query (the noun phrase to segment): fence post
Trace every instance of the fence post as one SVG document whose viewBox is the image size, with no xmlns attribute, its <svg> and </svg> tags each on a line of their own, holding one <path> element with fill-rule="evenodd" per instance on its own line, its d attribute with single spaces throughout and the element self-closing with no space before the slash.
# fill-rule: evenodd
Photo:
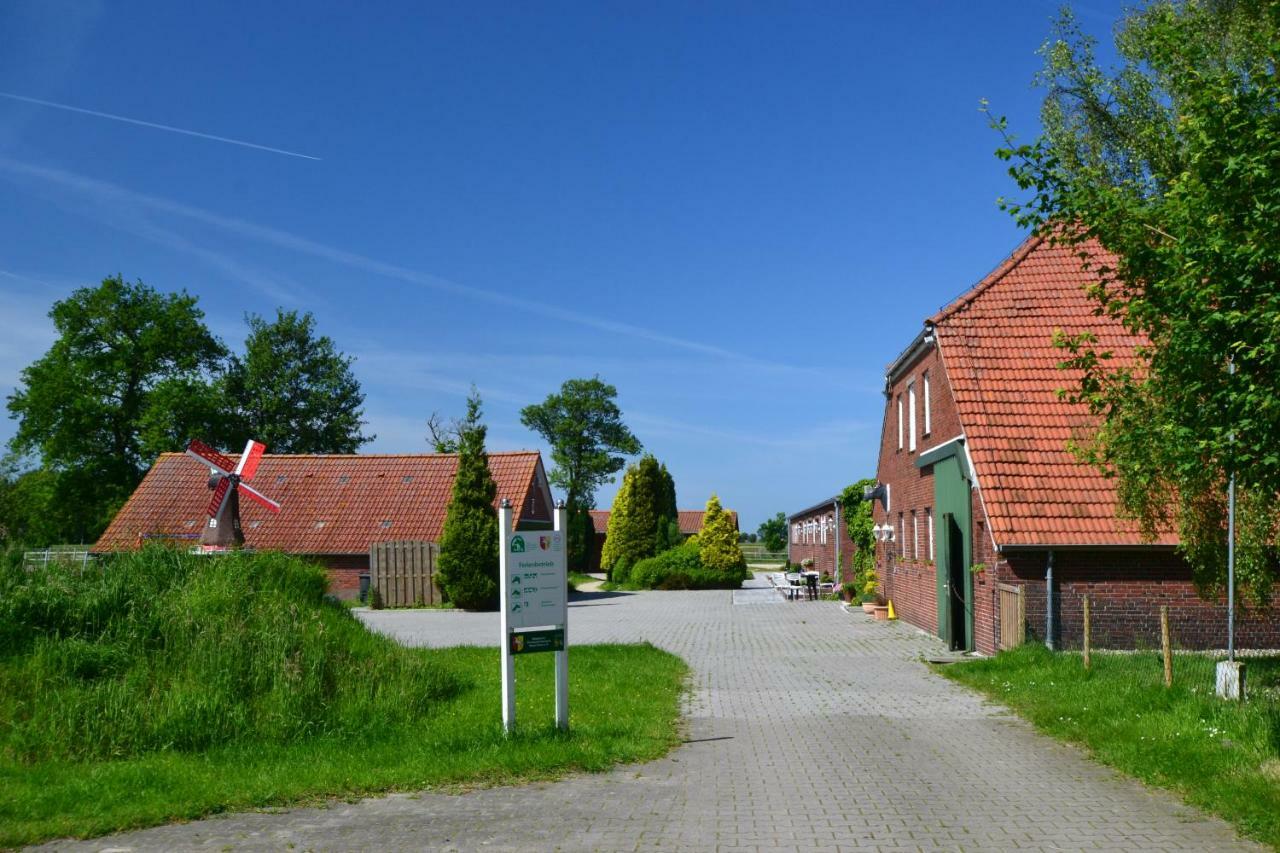
<svg viewBox="0 0 1280 853">
<path fill-rule="evenodd" d="M 1168 618 L 1168 605 L 1162 605 L 1160 609 L 1161 632 L 1164 675 L 1164 681 L 1166 689 L 1171 688 L 1173 681 L 1170 633 Z"/>
<path fill-rule="evenodd" d="M 1083 665 L 1086 670 L 1091 669 L 1091 637 L 1090 614 L 1090 603 L 1088 595 L 1084 595 L 1082 600 L 1083 602 Z"/>
</svg>

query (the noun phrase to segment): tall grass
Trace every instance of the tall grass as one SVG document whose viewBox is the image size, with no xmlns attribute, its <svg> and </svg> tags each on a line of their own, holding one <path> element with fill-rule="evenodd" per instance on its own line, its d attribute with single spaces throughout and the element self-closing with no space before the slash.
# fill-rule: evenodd
<svg viewBox="0 0 1280 853">
<path fill-rule="evenodd" d="M 229 555 L 212 559 L 158 546 L 79 567 L 56 564 L 29 573 L 9 566 L 0 580 L 0 721 L 0 753 L 20 761 L 122 757 L 158 750 L 196 751 L 240 741 L 285 743 L 319 735 L 363 733 L 417 719 L 460 690 L 459 678 L 366 629 L 341 608 L 325 600 L 326 579 L 323 570 L 282 554 Z"/>
<path fill-rule="evenodd" d="M 647 645 L 575 647 L 572 653 L 571 734 L 555 731 L 552 655 L 534 655 L 518 660 L 520 729 L 510 738 L 501 729 L 497 648 L 410 649 L 370 632 L 343 607 L 324 598 L 325 573 L 299 560 L 276 554 L 199 557 L 159 546 L 92 564 L 86 569 L 55 565 L 29 573 L 13 560 L 0 569 L 0 848 L 67 835 L 91 835 L 235 809 L 454 783 L 506 783 L 658 757 L 677 743 L 679 700 L 687 670 L 678 658 Z"/>
</svg>

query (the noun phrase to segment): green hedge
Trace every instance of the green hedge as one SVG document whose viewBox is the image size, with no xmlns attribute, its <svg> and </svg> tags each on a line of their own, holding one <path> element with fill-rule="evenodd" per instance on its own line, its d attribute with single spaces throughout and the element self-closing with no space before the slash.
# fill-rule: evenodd
<svg viewBox="0 0 1280 853">
<path fill-rule="evenodd" d="M 627 586 L 632 588 L 669 590 L 688 589 L 730 589 L 740 587 L 742 582 L 750 573 L 737 566 L 725 571 L 718 571 L 707 567 L 701 562 L 698 543 L 695 537 L 676 547 L 650 558 L 638 561 L 630 569 Z"/>
</svg>

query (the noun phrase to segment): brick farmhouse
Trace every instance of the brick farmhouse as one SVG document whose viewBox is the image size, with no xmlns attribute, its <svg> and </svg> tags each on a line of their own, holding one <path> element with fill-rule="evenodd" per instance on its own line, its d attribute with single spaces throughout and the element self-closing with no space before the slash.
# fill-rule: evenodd
<svg viewBox="0 0 1280 853">
<path fill-rule="evenodd" d="M 600 572 L 600 559 L 606 537 L 610 510 L 589 510 L 595 534 L 593 548 L 588 560 L 587 572 Z M 677 510 L 680 534 L 686 539 L 700 532 L 703 525 L 704 510 Z M 725 510 L 732 520 L 734 529 L 738 530 L 738 516 L 736 511 Z"/>
<path fill-rule="evenodd" d="M 800 563 L 808 559 L 812 559 L 814 570 L 828 573 L 842 581 L 852 580 L 851 562 L 855 547 L 848 533 L 842 514 L 840 500 L 838 495 L 788 516 L 788 560 L 792 563 Z M 835 572 L 838 565 L 841 573 Z"/>
<path fill-rule="evenodd" d="M 1064 356 L 1053 344 L 1055 331 L 1072 334 L 1088 330 L 1124 365 L 1141 343 L 1114 318 L 1096 314 L 1084 288 L 1093 280 L 1074 249 L 1032 236 L 981 282 L 925 321 L 923 329 L 886 370 L 886 399 L 873 516 L 879 531 L 876 554 L 883 595 L 892 600 L 899 617 L 948 641 L 952 648 L 994 652 L 1001 644 L 1002 631 L 1024 627 L 1028 636 L 1070 648 L 1082 642 L 1082 596 L 1089 595 L 1094 643 L 1123 647 L 1159 644 L 1159 607 L 1168 605 L 1174 642 L 1186 648 L 1221 648 L 1226 646 L 1226 601 L 1207 602 L 1198 596 L 1171 532 L 1146 542 L 1133 522 L 1118 518 L 1115 484 L 1067 450 L 1070 439 L 1086 435 L 1093 422 L 1086 408 L 1058 398 L 1057 389 L 1070 387 L 1079 377 L 1058 367 Z M 1242 610 L 1237 614 L 1237 642 L 1243 647 L 1280 647 L 1280 621 L 1272 613 Z M 1105 260 L 1105 251 L 1094 245 L 1095 258 Z"/>
<path fill-rule="evenodd" d="M 240 501 L 245 548 L 276 550 L 309 557 L 329 569 L 331 592 L 346 599 L 357 595 L 360 575 L 369 572 L 369 546 L 382 541 L 439 541 L 458 465 L 455 454 L 371 455 L 265 455 L 254 477 L 253 486 L 282 505 L 281 513 L 273 515 L 251 501 Z M 163 453 L 91 550 L 98 553 L 137 548 L 147 539 L 197 540 L 207 519 L 207 470 L 182 453 Z M 515 508 L 518 529 L 549 529 L 552 524 L 552 498 L 539 452 L 533 451 L 489 453 L 489 467 L 498 486 L 496 504 L 507 497 Z"/>
</svg>

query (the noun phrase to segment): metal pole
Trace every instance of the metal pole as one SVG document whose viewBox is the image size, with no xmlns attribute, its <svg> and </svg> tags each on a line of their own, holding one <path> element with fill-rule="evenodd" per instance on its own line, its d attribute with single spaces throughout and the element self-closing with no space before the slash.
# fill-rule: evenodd
<svg viewBox="0 0 1280 853">
<path fill-rule="evenodd" d="M 1228 461 L 1232 468 L 1229 482 L 1228 503 L 1228 660 L 1234 662 L 1235 658 L 1234 629 L 1234 568 L 1235 512 L 1236 480 L 1233 461 L 1229 459 Z M 1233 356 L 1228 357 L 1228 375 L 1235 375 L 1235 366 Z M 1229 443 L 1234 445 L 1234 430 L 1229 435 Z"/>
<path fill-rule="evenodd" d="M 1055 630 L 1054 609 L 1054 586 L 1053 573 L 1054 553 L 1051 549 L 1048 553 L 1045 581 L 1046 591 L 1046 630 L 1045 645 L 1051 651 L 1055 649 L 1054 634 Z"/>
<path fill-rule="evenodd" d="M 510 580 L 507 544 L 512 534 L 513 510 L 510 500 L 503 498 L 499 510 L 500 600 L 502 714 L 503 728 L 508 735 L 514 731 L 516 722 L 515 682 L 514 663 L 512 653 L 509 620 L 510 605 L 509 598 Z"/>
<path fill-rule="evenodd" d="M 559 730 L 567 731 L 569 727 L 569 690 L 568 667 L 568 644 L 567 607 L 562 627 L 564 647 L 555 653 L 555 681 L 556 725 Z M 559 501 L 553 514 L 554 522 L 554 531 L 567 538 L 567 512 L 564 501 Z M 568 541 L 564 544 L 567 561 Z"/>
</svg>

